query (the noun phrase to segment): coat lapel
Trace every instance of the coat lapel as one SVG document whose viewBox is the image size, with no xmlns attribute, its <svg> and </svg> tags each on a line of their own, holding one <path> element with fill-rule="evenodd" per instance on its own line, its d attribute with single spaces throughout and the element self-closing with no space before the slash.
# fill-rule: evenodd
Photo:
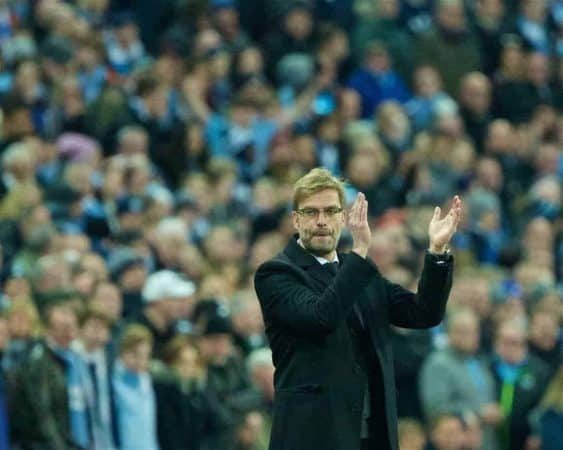
<svg viewBox="0 0 563 450">
<path fill-rule="evenodd" d="M 328 286 L 332 280 L 332 276 L 328 270 L 324 269 L 320 263 L 313 256 L 297 243 L 298 235 L 294 235 L 286 247 L 285 252 L 292 261 L 304 270 L 305 270 L 307 274 L 323 287 Z"/>
</svg>

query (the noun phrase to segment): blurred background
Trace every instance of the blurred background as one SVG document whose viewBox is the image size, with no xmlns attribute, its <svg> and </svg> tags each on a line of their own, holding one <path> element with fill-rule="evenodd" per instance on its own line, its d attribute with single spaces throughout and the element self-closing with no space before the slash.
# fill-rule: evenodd
<svg viewBox="0 0 563 450">
<path fill-rule="evenodd" d="M 0 0 L 0 450 L 261 450 L 267 448 L 273 395 L 273 366 L 253 285 L 254 269 L 281 250 L 294 232 L 289 218 L 293 182 L 313 167 L 322 166 L 348 181 L 348 200 L 360 190 L 367 195 L 373 239 L 369 255 L 388 279 L 415 290 L 427 241 L 427 226 L 435 205 L 445 207 L 456 192 L 464 199 L 464 217 L 452 244 L 457 265 L 445 323 L 428 331 L 389 329 L 394 347 L 401 450 L 563 450 L 562 296 L 563 236 L 561 204 L 563 164 L 563 2 L 559 0 L 74 0 Z M 352 241 L 345 233 L 341 243 L 344 251 Z"/>
</svg>

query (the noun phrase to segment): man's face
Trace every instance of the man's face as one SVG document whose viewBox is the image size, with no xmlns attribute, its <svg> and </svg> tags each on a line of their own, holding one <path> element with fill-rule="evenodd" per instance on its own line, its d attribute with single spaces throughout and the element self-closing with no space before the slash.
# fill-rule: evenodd
<svg viewBox="0 0 563 450">
<path fill-rule="evenodd" d="M 81 336 L 86 348 L 90 351 L 101 349 L 108 343 L 110 335 L 109 334 L 109 328 L 107 324 L 104 320 L 97 318 L 91 318 L 85 322 L 81 330 Z"/>
<path fill-rule="evenodd" d="M 342 211 L 333 215 L 326 212 L 342 208 L 338 193 L 335 189 L 325 189 L 314 194 L 302 200 L 298 206 L 298 210 L 302 212 L 293 211 L 292 216 L 293 224 L 300 237 L 302 245 L 306 250 L 315 255 L 324 257 L 332 254 L 336 250 L 342 230 L 345 224 L 345 213 Z"/>
<path fill-rule="evenodd" d="M 474 354 L 477 350 L 479 346 L 479 324 L 476 319 L 468 317 L 460 317 L 452 324 L 448 334 L 450 345 L 456 350 L 465 354 Z"/>
<path fill-rule="evenodd" d="M 521 362 L 526 356 L 527 352 L 526 337 L 523 332 L 521 332 L 514 328 L 506 327 L 499 331 L 496 341 L 496 350 L 500 357 L 506 362 L 510 364 L 516 364 Z"/>
<path fill-rule="evenodd" d="M 149 367 L 152 349 L 152 346 L 148 343 L 141 343 L 134 348 L 121 354 L 121 358 L 126 368 L 132 372 L 138 373 L 142 373 L 147 371 Z"/>
<path fill-rule="evenodd" d="M 78 329 L 76 315 L 70 308 L 56 308 L 50 313 L 49 324 L 47 331 L 48 336 L 49 336 L 54 344 L 59 347 L 65 349 L 69 348 L 73 340 L 76 338 Z"/>
<path fill-rule="evenodd" d="M 232 352 L 232 335 L 225 333 L 220 334 L 213 334 L 201 337 L 199 344 L 200 352 L 205 360 L 212 365 L 219 366 L 223 366 Z"/>
</svg>

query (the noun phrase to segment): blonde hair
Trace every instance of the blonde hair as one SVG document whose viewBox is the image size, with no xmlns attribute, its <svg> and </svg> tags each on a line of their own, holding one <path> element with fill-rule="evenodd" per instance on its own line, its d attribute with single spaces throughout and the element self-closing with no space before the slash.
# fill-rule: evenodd
<svg viewBox="0 0 563 450">
<path fill-rule="evenodd" d="M 305 175 L 296 181 L 294 185 L 293 204 L 293 209 L 297 210 L 301 201 L 310 196 L 318 192 L 328 189 L 333 189 L 337 191 L 341 205 L 341 206 L 345 206 L 345 182 L 334 176 L 329 170 L 322 168 L 314 168 Z"/>
<path fill-rule="evenodd" d="M 17 298 L 12 302 L 7 311 L 5 317 L 9 320 L 15 315 L 20 314 L 24 314 L 30 319 L 31 325 L 31 337 L 39 337 L 42 333 L 42 326 L 39 314 L 37 308 L 31 299 L 25 298 Z"/>
<path fill-rule="evenodd" d="M 152 348 L 153 342 L 153 337 L 151 331 L 146 327 L 141 325 L 134 324 L 127 326 L 122 337 L 119 348 L 119 355 L 135 350 L 139 345 L 144 344 L 149 344 Z"/>
</svg>

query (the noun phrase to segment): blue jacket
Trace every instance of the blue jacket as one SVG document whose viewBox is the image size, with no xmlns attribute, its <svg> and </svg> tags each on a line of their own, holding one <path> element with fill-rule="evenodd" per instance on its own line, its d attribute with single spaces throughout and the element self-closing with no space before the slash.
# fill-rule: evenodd
<svg viewBox="0 0 563 450">
<path fill-rule="evenodd" d="M 362 108 L 362 118 L 371 118 L 375 112 L 380 103 L 387 100 L 395 100 L 403 103 L 410 99 L 410 92 L 402 79 L 399 75 L 392 71 L 381 74 L 377 74 L 366 69 L 359 69 L 351 75 L 348 84 L 349 87 L 357 91 L 361 98 Z"/>
</svg>

